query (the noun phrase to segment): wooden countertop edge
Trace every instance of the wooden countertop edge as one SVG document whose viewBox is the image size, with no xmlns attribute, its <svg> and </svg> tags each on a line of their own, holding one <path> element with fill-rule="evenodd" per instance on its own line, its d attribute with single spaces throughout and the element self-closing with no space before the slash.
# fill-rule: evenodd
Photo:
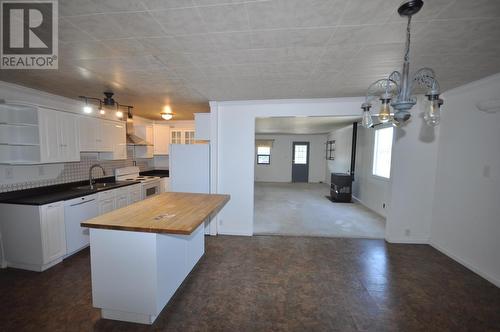
<svg viewBox="0 0 500 332">
<path fill-rule="evenodd" d="M 83 222 L 80 225 L 83 227 L 98 229 L 102 229 L 122 231 L 128 231 L 150 233 L 166 234 L 189 235 L 204 222 L 207 218 L 215 216 L 227 203 L 230 199 L 230 195 L 225 195 L 217 194 L 224 197 L 224 201 L 214 210 L 204 216 L 201 221 L 191 228 L 187 230 L 176 229 L 160 228 L 149 228 L 129 226 L 111 225 L 102 225 Z"/>
</svg>

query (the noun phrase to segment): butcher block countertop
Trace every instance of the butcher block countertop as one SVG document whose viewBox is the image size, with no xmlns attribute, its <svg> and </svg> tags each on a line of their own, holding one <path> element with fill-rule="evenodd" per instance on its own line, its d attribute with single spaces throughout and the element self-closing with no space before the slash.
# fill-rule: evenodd
<svg viewBox="0 0 500 332">
<path fill-rule="evenodd" d="M 157 233 L 179 234 L 186 235 L 190 234 L 211 215 L 215 215 L 230 199 L 230 195 L 183 193 L 168 192 L 144 200 L 89 220 L 80 224 L 84 227 L 115 230 Z"/>
</svg>

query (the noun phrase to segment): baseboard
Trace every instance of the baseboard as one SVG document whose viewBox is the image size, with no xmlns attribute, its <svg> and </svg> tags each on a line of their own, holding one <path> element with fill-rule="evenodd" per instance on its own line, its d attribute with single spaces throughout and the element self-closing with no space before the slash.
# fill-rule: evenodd
<svg viewBox="0 0 500 332">
<path fill-rule="evenodd" d="M 355 196 L 353 195 L 352 194 L 352 199 L 362 205 L 367 209 L 381 217 L 385 219 L 387 217 L 383 215 L 369 207 L 361 200 Z"/>
<path fill-rule="evenodd" d="M 253 236 L 253 233 L 244 232 L 230 231 L 226 231 L 218 230 L 220 231 L 216 234 L 219 235 L 237 236 Z"/>
<path fill-rule="evenodd" d="M 428 245 L 429 243 L 429 239 L 427 238 L 420 238 L 422 239 L 416 238 L 396 238 L 386 237 L 385 239 L 388 243 L 395 244 L 423 244 Z"/>
<path fill-rule="evenodd" d="M 429 244 L 434 248 L 462 265 L 468 269 L 472 271 L 488 281 L 495 285 L 495 286 L 500 288 L 500 279 L 498 279 L 482 271 L 478 268 L 455 255 L 451 253 L 447 250 L 442 247 L 431 241 Z"/>
</svg>

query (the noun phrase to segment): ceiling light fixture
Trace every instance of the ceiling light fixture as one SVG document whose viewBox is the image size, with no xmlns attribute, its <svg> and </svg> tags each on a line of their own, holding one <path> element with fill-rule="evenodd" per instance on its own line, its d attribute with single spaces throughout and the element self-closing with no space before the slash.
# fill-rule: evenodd
<svg viewBox="0 0 500 332">
<path fill-rule="evenodd" d="M 168 105 L 166 106 L 165 106 L 163 110 L 160 114 L 162 119 L 167 121 L 172 119 L 174 114 L 172 111 L 170 106 Z"/>
<path fill-rule="evenodd" d="M 131 110 L 134 106 L 124 105 L 120 104 L 113 99 L 114 92 L 109 92 L 104 92 L 105 98 L 101 99 L 93 97 L 83 96 L 79 96 L 79 98 L 84 99 L 85 103 L 83 110 L 85 113 L 89 114 L 93 112 L 92 107 L 88 103 L 89 100 L 94 100 L 99 102 L 99 114 L 103 115 L 107 114 L 105 108 L 115 108 L 116 110 L 115 114 L 117 118 L 123 119 L 125 113 L 119 109 L 122 108 L 126 108 L 129 114 L 131 114 Z"/>
<path fill-rule="evenodd" d="M 362 125 L 367 128 L 372 127 L 373 123 L 370 112 L 372 105 L 372 101 L 378 98 L 381 102 L 381 108 L 378 116 L 381 123 L 391 122 L 393 125 L 398 127 L 403 125 L 411 118 L 410 110 L 417 102 L 415 98 L 411 96 L 417 85 L 426 90 L 426 95 L 428 102 L 424 116 L 425 122 L 430 126 L 437 126 L 440 121 L 440 108 L 444 101 L 439 98 L 440 92 L 440 88 L 434 72 L 431 68 L 423 68 L 416 71 L 411 78 L 409 73 L 410 63 L 411 19 L 414 14 L 418 13 L 425 3 L 421 0 L 407 0 L 397 9 L 400 16 L 408 18 L 407 29 L 407 35 L 403 67 L 401 72 L 395 71 L 390 74 L 388 78 L 378 80 L 370 85 L 367 91 L 365 102 L 361 106 L 363 112 L 362 121 Z M 390 106 L 396 111 L 392 115 Z"/>
</svg>

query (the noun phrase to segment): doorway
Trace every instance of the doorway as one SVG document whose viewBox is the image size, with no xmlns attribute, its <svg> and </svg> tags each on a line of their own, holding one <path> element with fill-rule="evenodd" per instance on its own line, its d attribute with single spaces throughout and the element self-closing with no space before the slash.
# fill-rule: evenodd
<svg viewBox="0 0 500 332">
<path fill-rule="evenodd" d="M 292 157 L 292 183 L 309 183 L 309 142 L 293 142 Z"/>
</svg>

